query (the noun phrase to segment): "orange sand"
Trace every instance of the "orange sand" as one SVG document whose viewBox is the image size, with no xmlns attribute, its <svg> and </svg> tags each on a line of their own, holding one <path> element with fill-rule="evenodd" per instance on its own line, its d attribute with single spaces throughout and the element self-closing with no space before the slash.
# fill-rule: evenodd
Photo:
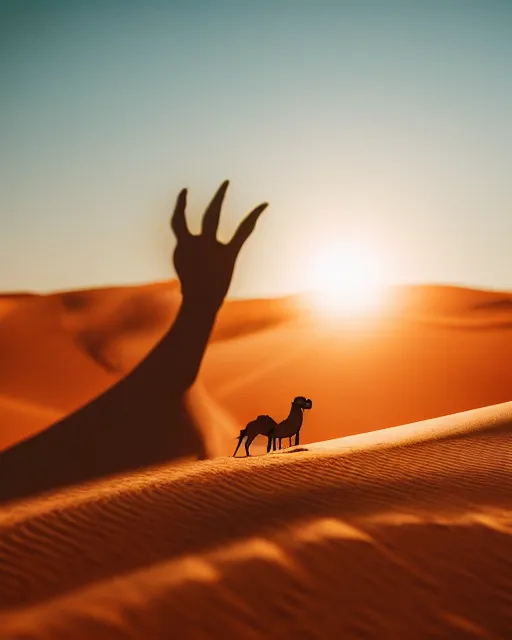
<svg viewBox="0 0 512 640">
<path fill-rule="evenodd" d="M 135 367 L 162 337 L 175 317 L 180 300 L 177 282 L 152 285 L 69 292 L 43 296 L 0 296 L 0 436 L 0 451 L 34 434 L 93 399 Z M 240 335 L 262 331 L 286 322 L 291 314 L 286 300 L 228 302 L 220 313 L 211 341 L 224 341 Z"/>
<path fill-rule="evenodd" d="M 512 631 L 512 402 L 437 420 L 311 446 L 305 451 L 276 453 L 251 459 L 228 458 L 164 467 L 61 492 L 0 511 L 2 555 L 0 590 L 0 629 L 6 638 L 231 638 L 510 638 Z"/>
<path fill-rule="evenodd" d="M 512 304 L 510 295 L 442 287 L 397 288 L 386 312 L 369 320 L 322 322 L 305 312 L 298 299 L 227 302 L 219 318 L 190 405 L 215 440 L 223 429 L 235 435 L 244 422 L 262 411 L 283 418 L 294 395 L 306 394 L 314 400 L 300 437 L 305 446 L 251 459 L 228 458 L 155 467 L 0 507 L 0 638 L 268 638 L 512 638 L 512 402 L 496 405 L 509 399 L 512 386 Z M 180 300 L 175 283 L 28 297 L 0 296 L 0 449 L 37 432 L 107 389 L 141 361 L 171 323 Z M 383 428 L 492 404 L 488 407 L 390 429 Z"/>
<path fill-rule="evenodd" d="M 512 377 L 512 295 L 446 287 L 398 287 L 390 292 L 390 303 L 380 316 L 353 321 L 334 320 L 329 323 L 306 312 L 300 299 L 229 301 L 222 309 L 204 361 L 200 378 L 208 404 L 231 415 L 233 436 L 259 413 L 269 413 L 277 419 L 286 417 L 292 397 L 303 393 L 314 400 L 314 410 L 308 414 L 301 436 L 306 443 L 378 429 L 493 404 L 509 400 Z M 163 335 L 174 318 L 180 298 L 176 282 L 142 286 L 68 292 L 45 296 L 1 297 L 0 301 L 12 306 L 0 320 L 0 451 L 35 433 L 94 398 L 136 366 Z"/>
</svg>

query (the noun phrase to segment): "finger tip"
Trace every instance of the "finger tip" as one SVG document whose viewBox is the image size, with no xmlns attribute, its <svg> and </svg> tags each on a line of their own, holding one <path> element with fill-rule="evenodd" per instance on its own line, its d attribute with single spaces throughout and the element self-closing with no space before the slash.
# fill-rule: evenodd
<svg viewBox="0 0 512 640">
<path fill-rule="evenodd" d="M 187 190 L 188 189 L 184 188 L 179 191 L 177 199 L 177 205 L 182 205 L 186 202 L 187 196 Z"/>
</svg>

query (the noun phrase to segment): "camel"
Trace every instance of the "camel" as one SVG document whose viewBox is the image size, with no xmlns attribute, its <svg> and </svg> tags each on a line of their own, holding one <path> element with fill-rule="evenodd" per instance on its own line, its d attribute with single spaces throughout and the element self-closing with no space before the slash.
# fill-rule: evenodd
<svg viewBox="0 0 512 640">
<path fill-rule="evenodd" d="M 222 205 L 229 182 L 225 181 L 219 188 L 207 208 L 202 221 L 202 233 L 194 236 L 188 229 L 185 214 L 188 190 L 182 189 L 178 196 L 170 224 L 177 241 L 173 257 L 175 269 L 181 285 L 182 299 L 175 321 L 161 340 L 138 366 L 127 375 L 90 402 L 41 432 L 0 453 L 0 502 L 16 499 L 93 479 L 192 456 L 199 458 L 211 457 L 217 453 L 212 448 L 211 439 L 188 408 L 189 392 L 197 377 L 203 356 L 218 312 L 228 292 L 239 252 L 252 232 L 267 203 L 260 204 L 243 220 L 227 244 L 219 242 L 216 237 Z"/>
<path fill-rule="evenodd" d="M 254 420 L 248 423 L 245 428 L 240 431 L 236 448 L 233 457 L 235 457 L 245 437 L 245 445 L 246 455 L 250 456 L 250 446 L 255 438 L 259 435 L 266 436 L 268 440 L 267 447 L 267 453 L 271 452 L 271 448 L 276 451 L 276 443 L 279 439 L 279 449 L 281 449 L 282 439 L 288 437 L 291 445 L 292 436 L 295 436 L 295 445 L 299 445 L 299 433 L 303 423 L 303 410 L 307 410 L 312 408 L 312 403 L 311 399 L 307 399 L 303 396 L 298 396 L 292 401 L 290 412 L 287 418 L 278 424 L 273 418 L 267 415 L 260 415 Z"/>
</svg>

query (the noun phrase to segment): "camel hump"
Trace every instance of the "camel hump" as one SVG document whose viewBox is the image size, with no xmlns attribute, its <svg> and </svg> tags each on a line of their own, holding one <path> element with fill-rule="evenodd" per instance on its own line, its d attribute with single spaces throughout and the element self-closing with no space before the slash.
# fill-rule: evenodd
<svg viewBox="0 0 512 640">
<path fill-rule="evenodd" d="M 271 416 L 267 415 L 261 415 L 256 418 L 256 422 L 263 428 L 267 429 L 267 433 L 276 428 L 277 427 L 277 423 Z"/>
<path fill-rule="evenodd" d="M 273 418 L 267 415 L 260 415 L 255 419 L 247 424 L 246 428 L 247 434 L 251 433 L 255 435 L 261 434 L 262 435 L 268 435 L 277 425 Z"/>
</svg>

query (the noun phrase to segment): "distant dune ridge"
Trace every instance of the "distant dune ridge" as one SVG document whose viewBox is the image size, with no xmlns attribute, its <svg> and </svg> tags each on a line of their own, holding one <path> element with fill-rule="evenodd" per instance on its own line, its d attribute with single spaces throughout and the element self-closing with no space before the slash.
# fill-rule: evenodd
<svg viewBox="0 0 512 640">
<path fill-rule="evenodd" d="M 481 291 L 451 287 L 408 287 L 392 288 L 386 313 L 355 326 L 336 320 L 327 325 L 308 311 L 300 295 L 281 299 L 226 301 L 218 316 L 200 377 L 209 402 L 228 412 L 235 433 L 260 412 L 285 417 L 290 399 L 298 393 L 306 393 L 315 400 L 315 410 L 308 415 L 302 437 L 309 442 L 387 427 L 509 400 L 512 378 L 509 364 L 512 360 L 512 296 L 507 293 Z M 35 433 L 91 400 L 135 367 L 158 342 L 175 318 L 180 299 L 177 281 L 149 285 L 66 292 L 38 296 L 6 294 L 0 297 L 0 362 L 0 451 Z"/>
</svg>

